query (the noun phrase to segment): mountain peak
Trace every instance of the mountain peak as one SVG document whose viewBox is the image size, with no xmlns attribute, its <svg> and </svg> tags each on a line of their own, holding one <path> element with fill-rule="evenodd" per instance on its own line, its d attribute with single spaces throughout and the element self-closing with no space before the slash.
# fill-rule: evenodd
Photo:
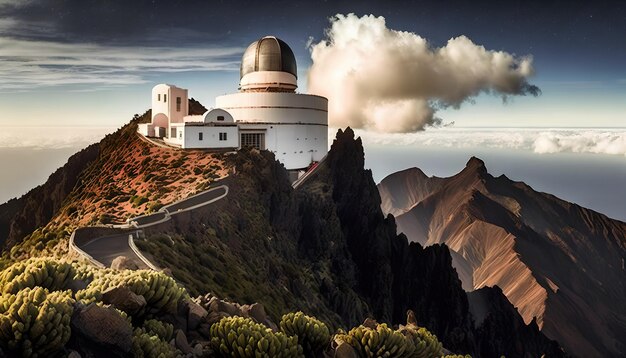
<svg viewBox="0 0 626 358">
<path fill-rule="evenodd" d="M 466 164 L 466 168 L 474 168 L 479 169 L 486 172 L 487 171 L 485 165 L 484 161 L 476 157 L 472 156 L 468 161 Z"/>
<path fill-rule="evenodd" d="M 468 161 L 466 164 L 465 169 L 461 172 L 470 173 L 475 173 L 481 178 L 485 178 L 485 177 L 488 173 L 487 169 L 485 165 L 484 161 L 476 157 L 472 156 Z"/>
</svg>

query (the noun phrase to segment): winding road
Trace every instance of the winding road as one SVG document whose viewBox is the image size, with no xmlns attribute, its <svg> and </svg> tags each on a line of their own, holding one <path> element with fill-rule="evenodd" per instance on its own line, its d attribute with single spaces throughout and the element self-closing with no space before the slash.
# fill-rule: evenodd
<svg viewBox="0 0 626 358">
<path fill-rule="evenodd" d="M 141 234 L 141 229 L 168 221 L 174 215 L 208 205 L 222 199 L 228 195 L 228 185 L 219 185 L 208 190 L 163 207 L 157 212 L 152 214 L 139 216 L 128 220 L 126 224 L 117 226 L 113 228 L 91 227 L 76 229 L 70 239 L 70 249 L 85 257 L 93 264 L 100 267 L 109 267 L 114 259 L 119 256 L 125 256 L 134 263 L 140 269 L 147 269 L 160 270 L 149 261 L 137 248 L 134 243 L 135 236 Z"/>
</svg>

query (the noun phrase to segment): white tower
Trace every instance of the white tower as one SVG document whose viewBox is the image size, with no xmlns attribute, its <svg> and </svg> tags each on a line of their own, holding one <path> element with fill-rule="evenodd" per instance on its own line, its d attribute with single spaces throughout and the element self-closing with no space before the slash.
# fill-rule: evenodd
<svg viewBox="0 0 626 358">
<path fill-rule="evenodd" d="M 297 86 L 297 67 L 294 54 L 287 44 L 274 36 L 266 36 L 252 43 L 244 53 L 241 64 L 239 93 L 216 97 L 216 106 L 230 112 L 239 126 L 240 146 L 251 146 L 272 151 L 288 170 L 306 169 L 312 162 L 319 161 L 326 155 L 328 148 L 328 100 L 324 97 L 294 93 Z"/>
<path fill-rule="evenodd" d="M 169 138 L 176 138 L 176 133 L 171 133 L 177 129 L 171 127 L 170 123 L 184 123 L 184 117 L 188 115 L 188 93 L 187 89 L 183 89 L 170 84 L 157 84 L 152 90 L 152 123 L 154 127 L 162 127 L 166 128 L 165 136 Z"/>
</svg>

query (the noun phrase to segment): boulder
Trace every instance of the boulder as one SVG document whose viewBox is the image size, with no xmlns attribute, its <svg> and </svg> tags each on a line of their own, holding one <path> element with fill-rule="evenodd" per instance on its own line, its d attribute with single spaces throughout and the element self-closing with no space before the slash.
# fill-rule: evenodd
<svg viewBox="0 0 626 358">
<path fill-rule="evenodd" d="M 231 316 L 241 316 L 241 310 L 232 303 L 225 301 L 221 300 L 217 300 L 217 311 L 226 313 Z"/>
<path fill-rule="evenodd" d="M 232 316 L 224 312 L 210 311 L 206 318 L 206 322 L 210 325 L 220 321 L 222 318 Z"/>
<path fill-rule="evenodd" d="M 144 308 L 147 303 L 144 297 L 133 292 L 126 286 L 122 286 L 109 289 L 102 294 L 102 301 L 107 304 L 110 304 L 119 309 L 131 315 L 135 314 Z"/>
<path fill-rule="evenodd" d="M 366 318 L 363 323 L 362 325 L 365 327 L 373 329 L 376 329 L 378 325 L 377 321 L 371 318 Z"/>
<path fill-rule="evenodd" d="M 205 306 L 204 306 L 209 312 L 212 311 L 216 311 L 216 313 L 219 309 L 219 304 L 220 300 L 216 297 L 211 297 L 207 302 Z"/>
<path fill-rule="evenodd" d="M 342 341 L 338 343 L 334 351 L 334 355 L 332 355 L 336 358 L 357 358 L 359 357 L 356 351 L 352 346 Z"/>
<path fill-rule="evenodd" d="M 131 351 L 132 345 L 132 327 L 128 321 L 123 317 L 112 307 L 100 307 L 93 303 L 86 306 L 77 302 L 71 322 L 72 335 L 77 335 L 108 351 L 114 356 L 118 353 L 127 354 Z"/>
<path fill-rule="evenodd" d="M 182 330 L 178 329 L 175 333 L 175 344 L 177 348 L 185 354 L 189 354 L 193 352 L 192 348 L 189 344 L 187 338 L 185 334 Z"/>
<path fill-rule="evenodd" d="M 200 305 L 192 301 L 186 301 L 188 308 L 187 323 L 187 327 L 188 331 L 195 330 L 202 321 L 208 314 L 208 311 Z"/>
<path fill-rule="evenodd" d="M 90 283 L 85 280 L 78 279 L 74 279 L 69 281 L 66 288 L 71 290 L 74 292 L 86 289 L 89 284 Z"/>
<path fill-rule="evenodd" d="M 251 305 L 250 305 L 247 311 L 247 314 L 256 321 L 260 323 L 262 323 L 266 322 L 267 318 L 268 318 L 263 305 L 259 303 L 255 303 Z"/>
<path fill-rule="evenodd" d="M 199 343 L 195 345 L 193 349 L 193 355 L 198 357 L 203 355 L 204 351 L 204 348 L 202 344 Z"/>
<path fill-rule="evenodd" d="M 132 270 L 136 270 L 139 268 L 136 263 L 127 257 L 125 256 L 119 256 L 114 259 L 113 260 L 110 267 L 113 269 L 118 270 L 122 270 L 127 269 Z"/>
</svg>

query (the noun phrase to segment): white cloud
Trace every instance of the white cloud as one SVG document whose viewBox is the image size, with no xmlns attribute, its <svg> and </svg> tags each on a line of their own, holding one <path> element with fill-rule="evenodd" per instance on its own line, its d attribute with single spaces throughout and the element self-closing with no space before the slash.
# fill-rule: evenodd
<svg viewBox="0 0 626 358">
<path fill-rule="evenodd" d="M 428 129 L 420 132 L 403 134 L 397 133 L 376 133 L 371 131 L 361 130 L 356 131 L 366 144 L 412 146 L 422 146 L 446 148 L 488 148 L 526 150 L 541 154 L 569 152 L 574 153 L 591 153 L 626 156 L 626 129 L 589 129 L 583 128 L 561 129 L 503 128 L 452 128 Z"/>
<path fill-rule="evenodd" d="M 528 84 L 527 80 L 533 73 L 532 59 L 528 57 L 519 58 L 505 52 L 488 50 L 463 36 L 450 39 L 444 47 L 434 48 L 423 38 L 413 33 L 388 29 L 384 18 L 371 15 L 360 18 L 353 14 L 331 17 L 331 27 L 326 31 L 327 39 L 311 46 L 311 55 L 313 63 L 308 76 L 309 91 L 329 98 L 329 118 L 331 125 L 338 127 L 364 128 L 381 132 L 414 132 L 441 121 L 434 115 L 438 106 L 458 106 L 481 93 L 492 93 L 500 96 L 538 94 L 538 88 Z"/>
<path fill-rule="evenodd" d="M 146 83 L 145 75 L 156 72 L 213 71 L 238 69 L 238 56 L 244 50 L 238 47 L 218 48 L 184 48 L 108 46 L 80 43 L 64 43 L 52 41 L 33 41 L 10 38 L 0 38 L 0 92 L 27 90 L 47 86 L 70 85 L 113 86 Z"/>
<path fill-rule="evenodd" d="M 626 155 L 626 132 L 596 131 L 588 131 L 566 132 L 544 132 L 539 134 L 533 143 L 533 150 L 537 153 L 555 153 L 559 152 L 592 153 L 597 153 L 617 155 Z"/>
</svg>

